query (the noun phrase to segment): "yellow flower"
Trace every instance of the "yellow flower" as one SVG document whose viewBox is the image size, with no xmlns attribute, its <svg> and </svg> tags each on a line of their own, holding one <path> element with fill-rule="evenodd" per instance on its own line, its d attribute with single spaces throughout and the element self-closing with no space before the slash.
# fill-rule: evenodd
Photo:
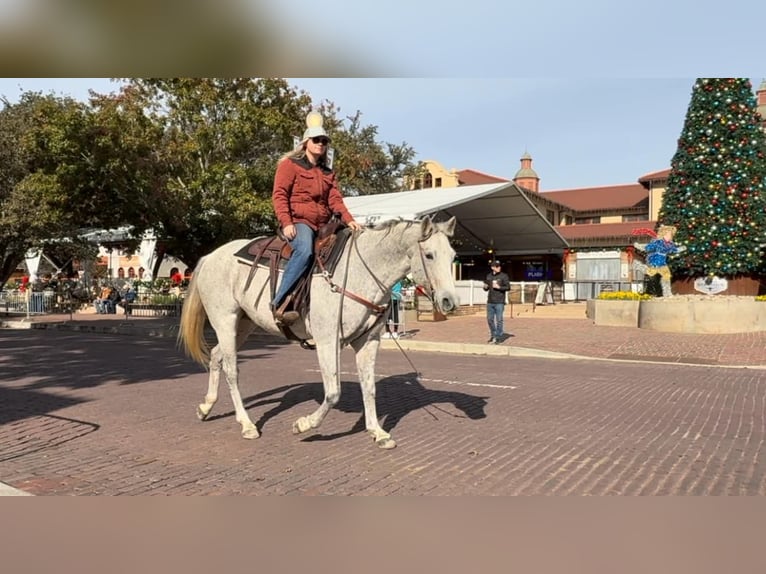
<svg viewBox="0 0 766 574">
<path fill-rule="evenodd" d="M 598 295 L 598 299 L 607 300 L 647 300 L 653 298 L 649 295 L 644 293 L 640 293 L 629 291 L 618 291 L 616 292 L 602 292 Z"/>
</svg>

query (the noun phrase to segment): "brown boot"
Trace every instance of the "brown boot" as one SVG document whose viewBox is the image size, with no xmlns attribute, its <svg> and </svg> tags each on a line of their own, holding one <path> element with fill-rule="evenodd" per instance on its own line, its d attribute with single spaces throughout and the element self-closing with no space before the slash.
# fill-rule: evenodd
<svg viewBox="0 0 766 574">
<path fill-rule="evenodd" d="M 297 321 L 300 317 L 299 313 L 295 311 L 283 311 L 285 312 L 276 311 L 274 314 L 274 318 L 277 324 L 283 326 L 287 326 L 291 325 Z"/>
<path fill-rule="evenodd" d="M 292 310 L 288 311 L 284 311 L 286 306 L 284 303 L 278 308 L 272 305 L 272 311 L 275 322 L 280 326 L 288 326 L 296 322 L 300 316 L 298 312 Z"/>
</svg>

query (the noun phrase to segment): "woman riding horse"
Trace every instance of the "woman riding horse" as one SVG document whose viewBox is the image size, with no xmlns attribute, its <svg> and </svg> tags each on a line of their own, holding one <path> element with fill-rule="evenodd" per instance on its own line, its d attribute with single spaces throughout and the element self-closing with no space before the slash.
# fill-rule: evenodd
<svg viewBox="0 0 766 574">
<path fill-rule="evenodd" d="M 273 207 L 283 234 L 292 248 L 292 254 L 288 261 L 271 306 L 275 321 L 286 327 L 299 319 L 298 311 L 281 308 L 285 299 L 299 280 L 309 269 L 313 262 L 314 240 L 318 229 L 330 220 L 334 213 L 338 213 L 345 224 L 355 231 L 362 228 L 348 211 L 337 185 L 335 174 L 327 164 L 327 155 L 330 139 L 323 126 L 322 116 L 317 112 L 310 112 L 306 119 L 307 128 L 299 145 L 280 159 L 275 176 L 272 198 Z"/>
</svg>

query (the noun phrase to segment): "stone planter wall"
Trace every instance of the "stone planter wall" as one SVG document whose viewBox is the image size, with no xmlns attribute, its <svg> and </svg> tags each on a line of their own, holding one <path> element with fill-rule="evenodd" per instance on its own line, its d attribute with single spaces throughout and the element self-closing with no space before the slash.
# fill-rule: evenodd
<svg viewBox="0 0 766 574">
<path fill-rule="evenodd" d="M 639 308 L 640 300 L 615 300 L 589 299 L 586 304 L 586 316 L 595 322 L 596 325 L 611 326 L 638 327 Z"/>
<path fill-rule="evenodd" d="M 661 298 L 643 301 L 639 313 L 639 328 L 668 332 L 711 334 L 738 333 L 766 331 L 766 302 L 755 301 L 753 297 L 717 296 L 676 296 L 667 299 Z"/>
<path fill-rule="evenodd" d="M 658 298 L 640 301 L 623 301 L 592 299 L 587 301 L 586 314 L 596 325 L 634 327 L 650 330 L 668 332 L 708 334 L 724 334 L 766 331 L 766 302 L 755 301 L 753 297 L 689 295 L 680 295 L 669 298 Z"/>
</svg>

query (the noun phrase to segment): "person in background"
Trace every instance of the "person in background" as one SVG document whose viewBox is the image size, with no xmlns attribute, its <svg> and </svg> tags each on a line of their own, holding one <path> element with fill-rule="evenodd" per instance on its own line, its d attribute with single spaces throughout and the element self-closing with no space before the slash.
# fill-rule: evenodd
<svg viewBox="0 0 766 574">
<path fill-rule="evenodd" d="M 363 227 L 356 222 L 348 210 L 338 187 L 335 174 L 327 164 L 327 157 L 330 139 L 323 126 L 323 117 L 317 112 L 310 112 L 306 119 L 307 128 L 299 145 L 280 159 L 276 171 L 272 195 L 273 208 L 283 234 L 292 248 L 292 254 L 286 265 L 271 305 L 274 318 L 278 325 L 290 325 L 300 317 L 295 310 L 280 309 L 285 299 L 299 280 L 310 268 L 313 262 L 314 240 L 318 229 L 330 220 L 334 213 L 339 213 L 342 221 L 355 232 Z"/>
<path fill-rule="evenodd" d="M 483 289 L 488 292 L 488 296 L 486 308 L 487 318 L 490 333 L 489 344 L 498 344 L 502 341 L 504 334 L 503 316 L 506 299 L 506 294 L 510 289 L 510 280 L 508 275 L 501 271 L 501 261 L 493 260 L 490 265 L 491 270 L 484 282 Z"/>
<path fill-rule="evenodd" d="M 386 332 L 383 337 L 388 338 L 398 339 L 399 335 L 398 331 L 400 322 L 400 306 L 402 298 L 402 285 L 400 280 L 391 288 L 391 301 L 390 314 L 386 326 Z"/>
<path fill-rule="evenodd" d="M 99 297 L 94 300 L 94 307 L 97 314 L 106 314 L 108 311 L 109 298 L 113 290 L 110 286 L 105 286 L 101 289 Z"/>
</svg>

